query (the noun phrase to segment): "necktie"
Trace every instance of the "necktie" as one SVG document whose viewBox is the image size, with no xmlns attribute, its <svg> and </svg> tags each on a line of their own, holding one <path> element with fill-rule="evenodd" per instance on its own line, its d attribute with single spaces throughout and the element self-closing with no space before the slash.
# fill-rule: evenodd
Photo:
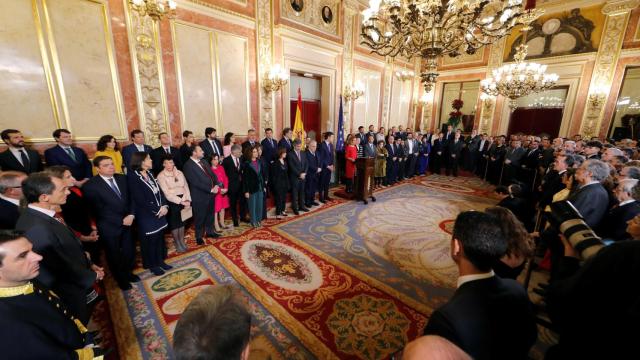
<svg viewBox="0 0 640 360">
<path fill-rule="evenodd" d="M 276 147 L 275 146 L 273 142 L 273 139 L 270 139 L 270 143 L 272 147 Z"/>
<path fill-rule="evenodd" d="M 171 153 L 169 149 L 170 148 L 165 148 L 165 150 L 166 154 L 170 155 Z"/>
<path fill-rule="evenodd" d="M 22 149 L 19 150 L 20 153 L 22 164 L 25 169 L 28 169 L 29 165 L 29 160 L 26 152 Z"/>
<path fill-rule="evenodd" d="M 71 157 L 74 162 L 77 162 L 76 156 L 72 149 L 70 148 L 66 148 L 65 150 L 70 157 Z"/>
<path fill-rule="evenodd" d="M 53 218 L 62 224 L 66 226 L 66 224 L 62 216 L 62 213 L 57 211 L 53 217 Z"/>
<path fill-rule="evenodd" d="M 114 191 L 121 199 L 122 195 L 117 186 L 115 182 L 114 178 L 110 178 L 109 177 L 108 182 L 113 191 Z"/>
<path fill-rule="evenodd" d="M 297 156 L 299 161 L 301 161 L 300 154 L 297 150 L 296 153 Z"/>
<path fill-rule="evenodd" d="M 239 163 L 238 158 L 234 157 L 234 162 L 237 170 L 239 171 L 240 169 L 239 167 Z"/>
</svg>

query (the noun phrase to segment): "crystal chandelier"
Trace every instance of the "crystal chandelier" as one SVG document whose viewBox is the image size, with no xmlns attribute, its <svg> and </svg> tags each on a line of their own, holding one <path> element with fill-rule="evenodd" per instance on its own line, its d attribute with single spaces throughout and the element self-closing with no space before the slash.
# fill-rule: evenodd
<svg viewBox="0 0 640 360">
<path fill-rule="evenodd" d="M 171 18 L 175 15 L 177 5 L 174 0 L 129 0 L 132 8 L 142 16 L 148 15 L 155 20 L 162 20 L 165 16 Z"/>
<path fill-rule="evenodd" d="M 530 23 L 543 13 L 539 10 L 530 10 L 528 13 L 528 22 L 522 27 L 523 35 L 521 44 L 517 46 L 514 57 L 515 63 L 505 65 L 492 71 L 493 77 L 488 78 L 481 81 L 481 90 L 485 93 L 494 96 L 502 95 L 510 99 L 509 106 L 513 112 L 517 107 L 516 99 L 529 94 L 541 92 L 554 87 L 558 80 L 558 75 L 554 73 L 548 74 L 546 72 L 548 66 L 524 61 L 527 55 L 526 34 L 531 28 Z"/>
<path fill-rule="evenodd" d="M 363 11 L 363 22 L 361 26 L 361 43 L 371 49 L 373 53 L 383 56 L 411 58 L 420 57 L 426 60 L 425 70 L 421 74 L 421 79 L 427 92 L 432 89 L 438 76 L 436 69 L 437 59 L 445 54 L 455 58 L 462 53 L 473 54 L 481 47 L 492 43 L 508 34 L 517 23 L 523 11 L 522 0 L 389 0 L 369 0 L 369 8 Z"/>
<path fill-rule="evenodd" d="M 409 80 L 413 78 L 415 74 L 413 71 L 401 70 L 403 71 L 396 71 L 395 74 L 396 78 L 400 81 L 404 81 L 402 82 Z"/>
</svg>

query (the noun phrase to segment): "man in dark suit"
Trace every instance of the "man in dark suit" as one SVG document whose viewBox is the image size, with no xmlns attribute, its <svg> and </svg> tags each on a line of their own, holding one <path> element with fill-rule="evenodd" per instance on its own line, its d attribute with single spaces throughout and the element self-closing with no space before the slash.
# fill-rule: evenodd
<svg viewBox="0 0 640 360">
<path fill-rule="evenodd" d="M 585 144 L 585 145 L 583 149 L 584 155 L 588 161 L 588 159 L 594 159 L 599 160 L 601 159 L 600 152 L 603 148 L 603 144 L 599 141 L 590 141 Z"/>
<path fill-rule="evenodd" d="M 307 161 L 307 175 L 305 179 L 305 206 L 309 207 L 321 205 L 315 201 L 315 195 L 318 190 L 318 185 L 322 170 L 321 165 L 321 160 L 317 151 L 317 142 L 313 140 L 309 142 L 307 149 L 304 153 Z"/>
<path fill-rule="evenodd" d="M 464 169 L 471 172 L 475 172 L 478 160 L 478 153 L 479 145 L 481 141 L 481 135 L 477 134 L 477 130 L 473 129 L 470 135 L 465 139 L 466 151 L 464 155 Z"/>
<path fill-rule="evenodd" d="M 447 143 L 445 140 L 442 132 L 439 132 L 437 137 L 434 141 L 433 145 L 431 149 L 431 161 L 429 165 L 431 172 L 435 174 L 440 175 L 442 166 L 444 162 L 444 158 L 446 154 L 445 148 Z"/>
<path fill-rule="evenodd" d="M 520 181 L 528 185 L 528 189 L 532 189 L 538 168 L 538 159 L 540 154 L 538 141 L 534 139 L 530 142 L 529 146 L 524 155 L 522 159 L 519 173 Z"/>
<path fill-rule="evenodd" d="M 289 128 L 284 128 L 282 132 L 282 137 L 278 143 L 278 148 L 283 148 L 287 149 L 287 153 L 291 151 L 293 149 L 292 142 L 291 138 L 293 133 L 291 129 Z"/>
<path fill-rule="evenodd" d="M 458 177 L 458 169 L 462 151 L 464 144 L 463 140 L 461 138 L 461 133 L 459 129 L 455 133 L 454 138 L 448 142 L 448 148 L 446 152 L 448 156 L 448 159 L 446 171 L 446 175 L 448 176 L 452 173 L 454 177 Z"/>
<path fill-rule="evenodd" d="M 228 192 L 230 211 L 234 226 L 238 228 L 240 220 L 247 222 L 246 217 L 246 202 L 242 193 L 241 184 L 241 171 L 242 167 L 241 150 L 241 145 L 234 144 L 231 148 L 231 155 L 224 158 L 222 164 L 228 179 Z M 238 204 L 240 208 L 238 213 Z"/>
<path fill-rule="evenodd" d="M 617 241 L 631 239 L 631 235 L 627 232 L 627 222 L 640 214 L 640 203 L 633 198 L 633 188 L 638 185 L 638 180 L 634 179 L 621 179 L 614 191 L 614 194 L 618 203 L 611 208 L 605 216 L 599 227 L 598 233 L 603 239 Z"/>
<path fill-rule="evenodd" d="M 525 149 L 520 145 L 522 144 L 520 140 L 513 140 L 510 147 L 506 151 L 504 163 L 504 169 L 503 184 L 509 184 L 517 180 L 516 177 L 520 168 L 522 160 L 526 153 Z"/>
<path fill-rule="evenodd" d="M 413 133 L 409 131 L 406 135 L 406 139 L 404 147 L 404 151 L 406 156 L 405 173 L 405 177 L 412 178 L 415 174 L 415 170 L 418 152 L 419 150 L 418 146 L 418 142 L 413 138 Z"/>
<path fill-rule="evenodd" d="M 455 221 L 451 243 L 451 255 L 459 270 L 458 286 L 452 298 L 444 305 L 433 312 L 424 331 L 424 335 L 436 335 L 446 338 L 475 359 L 526 359 L 530 348 L 535 343 L 537 332 L 533 310 L 525 289 L 517 281 L 496 277 L 490 265 L 505 253 L 507 245 L 498 220 L 489 214 L 475 211 L 467 211 L 459 214 Z"/>
<path fill-rule="evenodd" d="M 247 139 L 246 141 L 242 143 L 242 147 L 243 153 L 247 148 L 251 148 L 258 144 L 256 133 L 256 129 L 249 129 L 247 135 Z"/>
<path fill-rule="evenodd" d="M 131 226 L 135 217 L 128 189 L 127 179 L 124 175 L 116 174 L 113 160 L 106 156 L 99 156 L 92 160 L 98 174 L 89 180 L 83 188 L 83 193 L 86 198 L 97 225 L 99 240 L 104 246 L 109 267 L 117 283 L 122 290 L 127 290 L 131 288 L 130 282 L 135 282 L 140 279 L 132 273 L 135 263 L 135 245 L 132 237 Z"/>
<path fill-rule="evenodd" d="M 191 195 L 196 239 L 198 245 L 204 245 L 203 236 L 215 238 L 219 237 L 219 234 L 215 232 L 213 228 L 215 196 L 219 193 L 220 187 L 220 183 L 208 164 L 203 161 L 204 155 L 202 148 L 199 145 L 194 147 L 191 158 L 183 165 L 184 175 L 188 182 Z"/>
<path fill-rule="evenodd" d="M 495 143 L 491 146 L 488 152 L 488 163 L 489 161 L 487 180 L 491 183 L 495 185 L 499 184 L 501 180 L 502 175 L 502 168 L 504 164 L 504 158 L 506 153 L 505 138 L 504 136 L 498 136 Z"/>
<path fill-rule="evenodd" d="M 99 359 L 105 354 L 102 349 L 91 346 L 93 339 L 83 329 L 86 323 L 79 326 L 73 314 L 69 313 L 65 304 L 34 279 L 41 273 L 39 267 L 43 257 L 34 251 L 32 244 L 22 231 L 0 231 L 0 252 L 2 256 L 0 263 L 0 328 L 2 332 L 0 339 L 0 346 L 3 350 L 3 359 Z"/>
<path fill-rule="evenodd" d="M 562 181 L 562 177 L 565 172 L 575 164 L 575 157 L 571 154 L 567 154 L 565 155 L 558 155 L 553 162 L 553 168 L 547 172 L 543 178 L 539 189 L 541 193 L 538 204 L 538 207 L 543 209 L 552 202 L 553 195 L 565 188 L 565 186 Z"/>
<path fill-rule="evenodd" d="M 484 178 L 487 169 L 488 161 L 488 152 L 490 148 L 491 144 L 491 140 L 489 136 L 485 133 L 481 135 L 480 142 L 478 148 L 477 160 L 476 169 L 476 174 L 479 176 Z"/>
<path fill-rule="evenodd" d="M 19 209 L 19 203 L 22 196 L 21 182 L 27 177 L 24 173 L 16 171 L 4 171 L 0 173 L 0 229 L 14 229 L 20 214 Z"/>
<path fill-rule="evenodd" d="M 366 134 L 363 126 L 359 126 L 358 128 L 358 132 L 356 133 L 355 137 L 359 139 L 359 141 L 357 145 L 364 146 L 367 142 L 367 134 Z"/>
<path fill-rule="evenodd" d="M 28 149 L 25 146 L 24 138 L 22 134 L 19 130 L 11 129 L 6 129 L 1 132 L 0 135 L 2 139 L 7 145 L 8 149 L 0 154 L 0 169 L 3 171 L 10 171 L 8 170 L 19 171 L 28 174 L 35 172 L 41 171 L 43 167 L 41 158 L 37 151 Z"/>
<path fill-rule="evenodd" d="M 387 185 L 391 185 L 395 183 L 397 179 L 398 163 L 398 150 L 395 144 L 395 139 L 393 135 L 389 135 L 387 144 L 385 146 L 388 152 L 388 155 L 386 163 L 386 181 Z"/>
<path fill-rule="evenodd" d="M 323 136 L 324 140 L 320 145 L 319 153 L 321 170 L 322 168 L 321 178 L 319 182 L 319 202 L 324 203 L 331 200 L 329 197 L 329 190 L 332 174 L 334 170 L 335 149 L 333 144 L 334 138 L 334 134 L 331 132 L 326 132 Z"/>
<path fill-rule="evenodd" d="M 269 164 L 276 160 L 277 151 L 278 145 L 277 147 L 277 142 L 273 137 L 273 131 L 270 127 L 265 130 L 265 138 L 261 141 L 262 151 L 262 156 Z"/>
<path fill-rule="evenodd" d="M 217 138 L 217 130 L 212 127 L 207 127 L 205 130 L 205 137 L 199 144 L 202 149 L 204 153 L 204 158 L 207 163 L 210 163 L 211 157 L 213 154 L 217 154 L 219 157 L 223 157 L 223 148 L 220 142 Z"/>
<path fill-rule="evenodd" d="M 33 173 L 22 184 L 23 193 L 29 207 L 23 211 L 16 225 L 16 229 L 23 231 L 32 242 L 34 251 L 43 256 L 40 268 L 40 273 L 37 278 L 43 285 L 53 290 L 83 324 L 87 324 L 90 314 L 87 304 L 87 296 L 96 280 L 102 280 L 104 273 L 103 269 L 93 264 L 85 254 L 80 241 L 70 229 L 56 216 L 56 209 L 65 203 L 69 191 L 65 185 L 64 180 L 42 173 Z"/>
<path fill-rule="evenodd" d="M 377 155 L 377 151 L 373 135 L 368 135 L 367 133 L 367 141 L 365 145 L 363 147 L 363 157 L 367 158 L 371 158 L 375 159 Z"/>
<path fill-rule="evenodd" d="M 182 169 L 182 163 L 180 151 L 178 148 L 171 146 L 171 137 L 165 132 L 161 132 L 158 136 L 161 145 L 155 149 L 153 149 L 150 155 L 152 159 L 154 176 L 163 170 L 163 158 L 166 156 L 172 156 L 175 166 L 180 170 Z"/>
<path fill-rule="evenodd" d="M 122 148 L 122 152 L 123 162 L 128 172 L 130 169 L 130 162 L 132 154 L 136 152 L 144 152 L 150 154 L 153 150 L 151 146 L 145 144 L 145 139 L 143 131 L 136 129 L 130 133 L 132 143 Z"/>
<path fill-rule="evenodd" d="M 292 198 L 292 208 L 295 215 L 299 215 L 299 210 L 306 212 L 310 210 L 304 205 L 305 191 L 305 179 L 307 175 L 308 167 L 307 161 L 301 149 L 302 145 L 300 139 L 293 140 L 293 150 L 287 154 L 287 159 L 289 170 L 289 177 L 291 186 Z"/>
<path fill-rule="evenodd" d="M 81 149 L 72 145 L 73 141 L 71 133 L 65 129 L 58 129 L 53 132 L 53 136 L 58 144 L 55 146 L 46 150 L 44 154 L 47 166 L 60 165 L 68 166 L 79 187 L 82 186 L 92 175 L 91 164 L 88 159 L 86 153 Z"/>
</svg>

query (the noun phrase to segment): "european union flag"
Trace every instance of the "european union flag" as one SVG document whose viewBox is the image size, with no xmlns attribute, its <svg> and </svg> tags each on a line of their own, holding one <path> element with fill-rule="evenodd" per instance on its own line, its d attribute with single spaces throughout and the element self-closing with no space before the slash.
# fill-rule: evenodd
<svg viewBox="0 0 640 360">
<path fill-rule="evenodd" d="M 336 151 L 340 152 L 344 151 L 344 126 L 343 107 L 342 96 L 340 96 L 339 118 L 338 123 L 338 130 L 336 144 Z"/>
</svg>

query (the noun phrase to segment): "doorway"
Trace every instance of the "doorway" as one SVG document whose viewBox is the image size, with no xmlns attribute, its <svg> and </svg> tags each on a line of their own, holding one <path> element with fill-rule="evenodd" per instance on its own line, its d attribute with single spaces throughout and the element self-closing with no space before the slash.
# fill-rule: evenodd
<svg viewBox="0 0 640 360">
<path fill-rule="evenodd" d="M 296 97 L 300 88 L 302 99 L 301 113 L 304 129 L 308 137 L 316 141 L 320 141 L 321 135 L 321 111 L 322 83 L 321 78 L 310 74 L 303 74 L 292 72 L 290 76 L 290 126 L 293 130 L 295 122 L 298 98 Z"/>
<path fill-rule="evenodd" d="M 559 135 L 564 109 L 565 102 L 569 88 L 568 86 L 561 86 L 542 92 L 525 96 L 517 99 L 517 107 L 511 114 L 507 135 L 519 133 L 536 135 L 547 134 L 553 138 Z"/>
</svg>

